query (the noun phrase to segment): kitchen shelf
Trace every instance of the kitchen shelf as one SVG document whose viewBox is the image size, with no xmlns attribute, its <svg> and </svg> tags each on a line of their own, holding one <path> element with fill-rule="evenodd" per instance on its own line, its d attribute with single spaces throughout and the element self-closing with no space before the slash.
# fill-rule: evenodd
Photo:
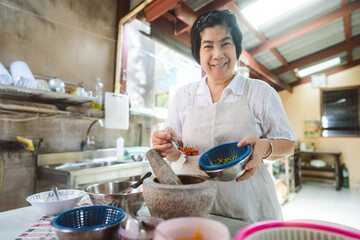
<svg viewBox="0 0 360 240">
<path fill-rule="evenodd" d="M 298 170 L 299 172 L 301 182 L 305 180 L 312 181 L 331 183 L 334 183 L 336 190 L 341 190 L 340 158 L 341 152 L 333 151 L 326 151 L 322 150 L 320 151 L 297 151 L 295 154 L 296 162 L 300 162 Z M 316 167 L 310 166 L 310 161 L 314 159 L 323 159 L 322 158 L 327 159 L 327 166 L 323 167 Z"/>
<path fill-rule="evenodd" d="M 275 186 L 277 190 L 277 192 L 281 195 L 281 199 L 279 199 L 280 203 L 282 204 L 289 200 L 290 196 L 295 194 L 296 191 L 295 184 L 294 158 L 291 156 L 276 160 L 278 161 L 264 161 L 267 168 L 270 173 L 273 177 Z M 283 192 L 284 190 L 285 188 L 285 192 Z"/>
<path fill-rule="evenodd" d="M 302 166 L 302 170 L 311 170 L 320 171 L 324 171 L 335 172 L 335 169 L 331 167 L 318 167 L 306 166 Z"/>
<path fill-rule="evenodd" d="M 93 102 L 94 98 L 78 96 L 65 93 L 52 92 L 34 89 L 30 89 L 19 87 L 7 85 L 0 84 L 0 98 L 4 98 L 23 101 L 43 103 L 52 104 L 56 105 L 59 109 L 64 110 L 69 105 L 80 105 L 86 103 Z"/>
</svg>

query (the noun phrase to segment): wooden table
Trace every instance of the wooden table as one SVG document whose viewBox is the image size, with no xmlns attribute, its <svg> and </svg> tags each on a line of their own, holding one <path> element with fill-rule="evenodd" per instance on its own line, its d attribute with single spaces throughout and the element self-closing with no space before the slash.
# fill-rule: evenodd
<svg viewBox="0 0 360 240">
<path fill-rule="evenodd" d="M 301 179 L 304 180 L 317 181 L 331 183 L 335 183 L 336 190 L 340 190 L 342 185 L 341 181 L 340 166 L 340 158 L 341 152 L 337 151 L 315 150 L 317 151 L 298 151 L 294 154 L 300 163 L 298 166 L 301 166 L 299 170 L 301 173 Z M 331 164 L 324 167 L 315 167 L 310 165 L 310 161 L 314 159 L 322 159 L 322 157 L 326 158 L 326 161 Z"/>
</svg>

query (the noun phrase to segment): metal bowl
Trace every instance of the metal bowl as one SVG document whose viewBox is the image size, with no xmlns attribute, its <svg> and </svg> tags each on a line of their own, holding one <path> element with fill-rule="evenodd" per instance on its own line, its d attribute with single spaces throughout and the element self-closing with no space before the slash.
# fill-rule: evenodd
<svg viewBox="0 0 360 240">
<path fill-rule="evenodd" d="M 130 187 L 130 185 L 137 181 L 113 181 L 115 182 L 110 182 L 92 185 L 87 187 L 84 189 L 88 194 L 93 205 L 105 205 L 118 207 L 125 210 L 126 201 L 129 201 L 133 210 L 135 214 L 139 209 L 145 205 L 145 202 L 143 196 L 143 188 L 141 184 L 137 189 L 132 189 L 129 193 L 125 194 L 118 194 L 123 190 Z"/>
<path fill-rule="evenodd" d="M 251 147 L 248 145 L 241 148 L 237 147 L 237 141 L 232 143 L 228 143 L 217 146 L 205 152 L 199 159 L 199 168 L 204 171 L 209 177 L 219 181 L 231 181 L 236 179 L 243 175 L 245 171 L 243 167 L 249 159 L 251 155 Z M 237 159 L 227 163 L 215 166 L 213 164 L 216 159 L 221 157 L 224 158 L 231 156 L 237 156 Z"/>
</svg>

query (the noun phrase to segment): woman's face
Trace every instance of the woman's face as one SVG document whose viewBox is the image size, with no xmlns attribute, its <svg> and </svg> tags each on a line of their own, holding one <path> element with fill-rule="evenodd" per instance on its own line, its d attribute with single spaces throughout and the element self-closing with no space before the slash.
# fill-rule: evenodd
<svg viewBox="0 0 360 240">
<path fill-rule="evenodd" d="M 211 80 L 219 81 L 228 79 L 232 76 L 232 72 L 237 61 L 235 44 L 234 43 L 229 30 L 221 25 L 216 25 L 216 26 L 207 28 L 203 30 L 200 34 L 201 38 L 201 42 L 199 56 L 200 54 L 200 63 L 203 69 L 207 73 L 207 77 Z"/>
</svg>

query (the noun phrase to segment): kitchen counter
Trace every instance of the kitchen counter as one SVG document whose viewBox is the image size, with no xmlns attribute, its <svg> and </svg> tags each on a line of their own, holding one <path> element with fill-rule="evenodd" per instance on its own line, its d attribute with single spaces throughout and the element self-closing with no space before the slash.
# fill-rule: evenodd
<svg viewBox="0 0 360 240">
<path fill-rule="evenodd" d="M 60 188 L 75 189 L 83 189 L 85 186 L 98 183 L 124 180 L 131 177 L 142 175 L 152 170 L 148 160 L 134 161 L 132 156 L 144 156 L 149 147 L 129 147 L 124 150 L 127 153 L 121 161 L 117 160 L 115 148 L 91 150 L 87 151 L 40 154 L 38 156 L 38 185 L 37 192 L 47 191 L 51 185 L 56 185 Z"/>
<path fill-rule="evenodd" d="M 42 218 L 42 214 L 36 211 L 32 206 L 17 209 L 3 212 L 0 212 L 0 236 L 2 240 L 11 240 L 16 239 L 23 233 L 36 224 Z M 238 231 L 248 225 L 250 224 L 248 223 L 237 220 L 219 216 L 211 215 L 209 213 L 208 218 L 216 220 L 221 222 L 225 224 L 229 228 L 232 238 L 234 238 Z M 51 239 L 50 237 L 45 239 Z"/>
</svg>

